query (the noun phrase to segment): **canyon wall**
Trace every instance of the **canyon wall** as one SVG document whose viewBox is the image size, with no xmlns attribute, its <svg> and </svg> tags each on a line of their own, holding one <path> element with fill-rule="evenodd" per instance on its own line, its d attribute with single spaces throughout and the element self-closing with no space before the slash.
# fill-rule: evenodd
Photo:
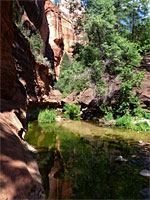
<svg viewBox="0 0 150 200">
<path fill-rule="evenodd" d="M 26 128 L 26 112 L 28 107 L 34 104 L 43 102 L 45 98 L 50 96 L 52 81 L 52 75 L 49 71 L 48 67 L 39 62 L 37 63 L 30 49 L 30 45 L 20 31 L 15 25 L 12 20 L 12 0 L 8 1 L 1 1 L 1 33 L 0 37 L 1 49 L 1 67 L 0 72 L 1 76 L 0 99 L 1 106 L 0 121 L 0 139 L 1 143 L 0 160 L 0 199 L 42 199 L 46 199 L 44 192 L 40 175 L 36 162 L 32 157 L 24 142 L 21 137 Z M 39 29 L 42 27 L 44 19 L 44 4 L 41 4 L 40 0 L 40 6 L 34 1 L 27 1 L 21 1 L 29 16 L 32 11 L 31 18 L 34 18 L 33 23 L 35 27 Z M 47 31 L 43 32 L 43 40 L 47 40 L 49 30 L 47 25 Z M 45 25 L 46 27 L 46 20 Z"/>
<path fill-rule="evenodd" d="M 46 0 L 45 3 L 44 8 L 45 14 L 43 18 L 42 25 L 40 29 L 41 36 L 43 39 L 44 43 L 43 54 L 48 58 L 51 63 L 51 67 L 54 69 L 56 77 L 57 80 L 59 76 L 61 69 L 61 65 L 62 59 L 64 52 L 67 52 L 70 58 L 71 58 L 73 51 L 72 45 L 73 46 L 77 43 L 83 42 L 81 38 L 82 38 L 83 34 L 79 35 L 76 34 L 74 28 L 75 22 L 73 19 L 74 14 L 77 17 L 81 16 L 81 12 L 79 8 L 72 14 L 69 13 L 69 4 L 67 0 L 62 0 L 60 6 L 59 4 L 59 8 L 53 4 L 50 0 Z M 25 12 L 23 16 L 23 22 L 28 21 L 29 23 L 32 28 L 35 20 L 32 16 L 28 16 L 28 12 Z M 37 28 L 38 27 L 35 23 L 35 27 Z M 78 2 L 80 6 L 80 1 L 78 1 Z M 48 22 L 48 26 L 47 25 Z"/>
</svg>

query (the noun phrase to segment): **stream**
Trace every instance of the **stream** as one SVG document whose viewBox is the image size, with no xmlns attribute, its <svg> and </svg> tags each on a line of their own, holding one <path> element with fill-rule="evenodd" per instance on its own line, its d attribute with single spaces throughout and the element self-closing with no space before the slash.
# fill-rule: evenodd
<svg viewBox="0 0 150 200">
<path fill-rule="evenodd" d="M 88 122 L 80 121 L 64 121 L 48 124 L 39 124 L 35 121 L 29 123 L 28 131 L 24 139 L 38 151 L 38 153 L 33 153 L 33 155 L 37 160 L 42 178 L 43 184 L 48 200 L 55 199 L 145 199 L 139 192 L 143 189 L 149 187 L 149 178 L 140 175 L 140 171 L 149 165 L 144 159 L 141 153 L 145 152 L 144 156 L 146 156 L 149 151 L 149 147 L 145 146 L 141 147 L 138 143 L 139 140 L 146 141 L 150 141 L 150 133 L 140 133 L 135 131 L 112 128 L 104 128 Z M 122 160 L 119 159 L 121 155 Z"/>
</svg>

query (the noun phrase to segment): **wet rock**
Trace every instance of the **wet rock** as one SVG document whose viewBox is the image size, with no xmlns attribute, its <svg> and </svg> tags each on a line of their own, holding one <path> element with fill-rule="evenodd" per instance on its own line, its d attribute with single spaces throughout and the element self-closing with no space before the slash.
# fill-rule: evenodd
<svg viewBox="0 0 150 200">
<path fill-rule="evenodd" d="M 99 126 L 102 127 L 103 127 L 105 123 L 104 118 L 100 118 L 102 119 L 99 119 Z"/>
<path fill-rule="evenodd" d="M 145 169 L 141 171 L 140 170 L 140 175 L 147 177 L 150 177 L 150 170 Z"/>
<path fill-rule="evenodd" d="M 144 142 L 140 140 L 139 142 L 138 140 L 138 144 L 142 144 Z"/>
<path fill-rule="evenodd" d="M 126 162 L 127 160 L 128 159 L 124 159 L 122 156 L 118 156 L 115 160 L 115 161 L 120 162 Z"/>
<path fill-rule="evenodd" d="M 150 199 L 150 188 L 145 188 L 141 190 L 140 193 L 142 195 L 148 200 Z"/>
</svg>

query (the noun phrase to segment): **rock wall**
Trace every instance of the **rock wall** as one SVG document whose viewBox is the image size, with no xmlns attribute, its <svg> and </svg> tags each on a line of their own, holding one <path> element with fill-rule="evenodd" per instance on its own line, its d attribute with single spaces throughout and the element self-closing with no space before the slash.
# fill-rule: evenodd
<svg viewBox="0 0 150 200">
<path fill-rule="evenodd" d="M 6 0 L 8 1 L 1 1 L 1 33 L 0 41 L 1 55 L 0 59 L 1 63 L 0 77 L 1 81 L 0 94 L 1 111 L 0 116 L 0 139 L 1 143 L 0 160 L 0 200 L 7 199 L 45 199 L 44 191 L 42 186 L 42 182 L 40 176 L 37 165 L 35 161 L 30 154 L 21 137 L 26 127 L 26 111 L 28 107 L 34 104 L 44 102 L 44 100 L 51 93 L 52 75 L 49 71 L 48 67 L 40 63 L 36 63 L 35 59 L 30 50 L 30 46 L 28 42 L 21 33 L 19 29 L 13 24 L 12 17 L 12 1 Z M 41 28 L 40 23 L 43 24 L 44 7 L 38 11 L 38 7 L 34 8 L 36 1 L 21 1 L 30 17 L 35 17 L 34 26 L 37 28 Z M 46 42 L 46 31 L 43 36 Z"/>
<path fill-rule="evenodd" d="M 44 5 L 45 15 L 43 16 L 43 20 L 40 28 L 40 32 L 42 37 L 44 41 L 44 46 L 43 51 L 44 55 L 48 58 L 51 63 L 52 68 L 54 68 L 56 79 L 59 77 L 61 69 L 61 65 L 62 59 L 64 52 L 67 52 L 70 57 L 72 56 L 73 51 L 72 46 L 76 44 L 77 42 L 79 43 L 82 41 L 81 38 L 84 35 L 76 35 L 74 28 L 75 23 L 73 19 L 73 14 L 69 14 L 69 4 L 67 0 L 61 1 L 59 8 L 53 4 L 50 0 L 46 0 Z M 32 28 L 34 23 L 37 28 L 37 25 L 33 22 L 36 20 L 32 16 L 28 16 L 27 7 L 25 7 L 26 12 L 24 13 L 23 18 L 24 22 L 28 21 L 30 25 Z M 77 16 L 80 16 L 82 12 L 78 8 L 74 14 Z M 48 25 L 48 31 L 47 28 L 47 23 Z M 78 0 L 79 5 L 80 1 Z"/>
<path fill-rule="evenodd" d="M 1 88 L 0 93 L 2 98 L 9 99 L 10 99 L 15 95 L 16 89 L 16 73 L 15 66 L 13 62 L 12 51 L 12 45 L 14 37 L 14 35 L 12 26 L 12 19 L 11 21 L 12 15 L 12 3 L 8 1 L 6 3 L 2 2 L 1 3 L 1 27 L 2 25 L 0 41 L 1 53 L 1 68 L 0 72 L 1 78 Z M 6 8 L 7 6 L 7 10 Z"/>
<path fill-rule="evenodd" d="M 60 73 L 60 65 L 61 59 L 63 55 L 64 45 L 63 39 L 63 35 L 61 21 L 61 13 L 57 6 L 56 6 L 50 2 L 52 1 L 46 0 L 45 5 L 45 13 L 47 18 L 49 30 L 50 31 L 49 40 L 48 39 L 49 44 L 51 47 L 53 51 L 54 56 L 51 56 L 51 59 L 53 59 L 51 63 L 53 64 L 52 67 L 54 67 L 56 78 L 58 78 Z"/>
</svg>

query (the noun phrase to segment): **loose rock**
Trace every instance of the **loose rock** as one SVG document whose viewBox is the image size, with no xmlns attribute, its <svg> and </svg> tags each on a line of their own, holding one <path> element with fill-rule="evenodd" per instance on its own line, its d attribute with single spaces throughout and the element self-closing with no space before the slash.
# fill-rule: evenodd
<svg viewBox="0 0 150 200">
<path fill-rule="evenodd" d="M 115 160 L 115 161 L 122 162 L 126 162 L 127 160 L 128 159 L 124 159 L 122 156 L 118 156 Z"/>
<path fill-rule="evenodd" d="M 150 177 L 150 170 L 145 169 L 141 171 L 140 174 L 141 175 L 146 177 Z"/>
</svg>

